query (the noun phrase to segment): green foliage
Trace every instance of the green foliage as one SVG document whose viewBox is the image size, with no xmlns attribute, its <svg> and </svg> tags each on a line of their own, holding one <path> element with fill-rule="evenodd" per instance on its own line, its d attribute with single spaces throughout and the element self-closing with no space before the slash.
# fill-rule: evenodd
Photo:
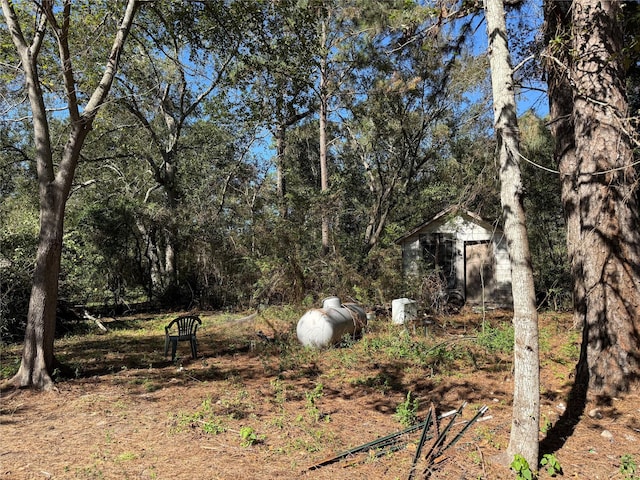
<svg viewBox="0 0 640 480">
<path fill-rule="evenodd" d="M 562 468 L 557 458 L 552 454 L 546 453 L 548 454 L 544 454 L 540 462 L 540 465 L 545 468 L 548 474 L 552 477 L 562 474 Z"/>
<path fill-rule="evenodd" d="M 5 343 L 19 340 L 23 335 L 25 326 L 32 280 L 33 258 L 35 254 L 38 231 L 38 215 L 36 207 L 33 203 L 30 190 L 25 191 L 24 180 L 25 171 L 17 171 L 15 180 L 18 192 L 7 198 L 0 198 L 0 218 L 2 218 L 2 227 L 0 231 L 0 337 Z"/>
<path fill-rule="evenodd" d="M 527 226 L 533 263 L 535 286 L 539 302 L 543 308 L 547 308 L 557 311 L 571 308 L 571 280 L 566 249 L 566 229 L 561 201 L 560 184 L 553 158 L 553 140 L 544 119 L 539 118 L 530 111 L 518 119 L 521 135 L 521 153 L 529 162 L 522 162 L 522 177 L 527 189 L 525 204 L 527 212 Z"/>
<path fill-rule="evenodd" d="M 16 357 L 11 360 L 7 359 L 0 355 L 0 380 L 9 378 L 13 376 L 18 370 L 20 363 L 20 358 Z"/>
<path fill-rule="evenodd" d="M 635 458 L 630 454 L 625 454 L 621 456 L 619 470 L 620 474 L 624 476 L 625 480 L 636 480 L 640 479 L 640 476 L 636 475 L 638 467 Z"/>
<path fill-rule="evenodd" d="M 252 427 L 244 426 L 240 428 L 241 446 L 246 448 L 255 445 L 264 441 L 265 437 L 264 435 L 257 435 Z"/>
<path fill-rule="evenodd" d="M 516 454 L 510 466 L 516 473 L 518 480 L 535 480 L 537 477 L 530 467 L 526 459 L 520 455 Z"/>
<path fill-rule="evenodd" d="M 305 396 L 307 412 L 314 421 L 318 422 L 320 419 L 325 418 L 325 420 L 329 420 L 328 416 L 323 415 L 318 406 L 318 401 L 322 398 L 323 394 L 324 385 L 318 382 L 312 391 L 305 392 Z"/>
<path fill-rule="evenodd" d="M 432 372 L 437 371 L 441 372 L 450 370 L 457 361 L 468 356 L 468 350 L 453 342 L 442 342 L 435 345 L 427 338 L 413 339 L 407 330 L 399 331 L 391 326 L 384 334 L 373 336 L 366 336 L 357 343 L 370 356 L 376 355 L 378 359 L 383 358 L 395 361 L 401 361 L 414 366 L 424 368 L 429 368 Z"/>
<path fill-rule="evenodd" d="M 211 398 L 204 399 L 199 409 L 192 413 L 179 413 L 175 419 L 175 426 L 173 429 L 174 432 L 181 432 L 187 430 L 197 430 L 210 435 L 216 435 L 225 431 L 226 428 L 213 410 Z"/>
<path fill-rule="evenodd" d="M 512 325 L 508 323 L 503 323 L 501 326 L 493 327 L 490 325 L 485 325 L 482 331 L 477 334 L 477 343 L 491 353 L 503 353 L 507 354 L 513 352 L 514 340 L 514 330 Z"/>
<path fill-rule="evenodd" d="M 394 416 L 403 426 L 408 427 L 413 425 L 417 423 L 417 413 L 419 406 L 419 401 L 417 398 L 411 399 L 411 392 L 407 392 L 406 399 L 397 406 Z"/>
<path fill-rule="evenodd" d="M 567 363 L 574 363 L 578 361 L 580 352 L 580 345 L 581 339 L 580 332 L 576 331 L 572 331 L 569 335 L 568 340 L 561 348 L 561 352 L 566 359 Z"/>
</svg>

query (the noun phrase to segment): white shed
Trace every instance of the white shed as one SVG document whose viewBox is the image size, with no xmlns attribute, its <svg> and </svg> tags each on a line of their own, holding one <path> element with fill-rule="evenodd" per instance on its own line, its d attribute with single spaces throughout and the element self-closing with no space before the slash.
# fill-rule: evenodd
<svg viewBox="0 0 640 480">
<path fill-rule="evenodd" d="M 511 265 L 503 232 L 474 213 L 453 207 L 442 212 L 398 239 L 397 243 L 401 245 L 403 258 L 403 271 L 405 275 L 415 275 L 438 268 L 443 274 L 449 293 L 455 292 L 458 296 L 462 297 L 467 305 L 480 305 L 484 302 L 485 306 L 512 307 L 511 280 Z"/>
</svg>

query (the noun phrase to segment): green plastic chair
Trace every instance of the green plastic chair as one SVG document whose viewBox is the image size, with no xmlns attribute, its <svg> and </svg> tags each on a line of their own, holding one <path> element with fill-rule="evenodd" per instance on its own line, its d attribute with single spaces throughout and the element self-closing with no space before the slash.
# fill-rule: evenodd
<svg viewBox="0 0 640 480">
<path fill-rule="evenodd" d="M 175 361 L 178 341 L 189 341 L 193 360 L 197 358 L 197 343 L 196 334 L 198 326 L 202 323 L 199 317 L 195 316 L 182 316 L 174 319 L 165 327 L 165 350 L 164 354 L 166 358 L 169 347 L 171 343 L 171 355 L 172 361 Z"/>
</svg>

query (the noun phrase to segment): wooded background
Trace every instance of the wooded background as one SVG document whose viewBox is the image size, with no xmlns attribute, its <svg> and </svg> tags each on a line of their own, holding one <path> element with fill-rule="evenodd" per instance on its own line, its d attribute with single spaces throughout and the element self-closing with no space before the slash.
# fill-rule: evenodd
<svg viewBox="0 0 640 480">
<path fill-rule="evenodd" d="M 304 301 L 310 305 L 327 295 L 336 294 L 369 304 L 383 304 L 398 296 L 423 297 L 421 282 L 402 278 L 398 237 L 449 205 L 460 205 L 491 221 L 501 221 L 486 49 L 482 13 L 471 5 L 454 13 L 420 2 L 334 2 L 210 2 L 151 2 L 139 8 L 108 103 L 102 108 L 82 152 L 67 205 L 59 294 L 62 301 L 122 312 L 143 301 L 174 308 L 253 308 L 260 304 Z M 33 133 L 18 61 L 2 28 L 2 149 L 0 153 L 2 295 L 0 305 L 2 337 L 20 338 L 26 317 L 39 224 L 39 213 Z M 553 164 L 551 134 L 535 110 L 526 110 L 520 119 L 523 155 L 532 163 L 523 163 L 529 228 L 538 296 L 554 308 L 569 306 L 571 289 L 565 251 L 559 177 Z M 121 7 L 118 2 L 73 2 L 69 34 L 80 101 L 87 97 L 102 70 L 102 60 Z M 54 150 L 61 150 L 69 133 L 63 85 L 56 67 L 54 44 L 43 47 L 41 74 Z M 534 37 L 542 18 L 535 5 L 524 5 L 510 17 L 518 29 L 514 65 L 543 46 Z M 541 72 L 532 59 L 517 71 L 519 91 L 544 111 L 544 94 L 527 89 Z M 321 147 L 319 121 L 322 104 L 326 112 L 326 132 Z M 322 188 L 321 149 L 326 157 L 326 186 Z M 30 2 L 14 2 L 18 8 L 30 8 Z M 329 235 L 322 240 L 323 218 Z"/>
</svg>

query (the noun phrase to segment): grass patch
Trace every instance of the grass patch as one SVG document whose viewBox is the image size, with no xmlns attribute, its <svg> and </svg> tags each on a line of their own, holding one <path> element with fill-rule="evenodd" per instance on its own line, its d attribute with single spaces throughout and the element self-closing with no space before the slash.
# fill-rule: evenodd
<svg viewBox="0 0 640 480">
<path fill-rule="evenodd" d="M 510 354 L 513 352 L 514 342 L 514 329 L 512 324 L 506 322 L 494 327 L 488 324 L 477 334 L 477 344 L 485 349 L 488 353 L 497 354 L 495 353 Z"/>
</svg>

